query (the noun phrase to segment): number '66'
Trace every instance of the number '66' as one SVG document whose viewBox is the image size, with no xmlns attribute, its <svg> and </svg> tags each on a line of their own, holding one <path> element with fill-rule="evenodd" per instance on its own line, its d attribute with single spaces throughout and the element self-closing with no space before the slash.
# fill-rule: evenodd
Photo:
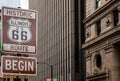
<svg viewBox="0 0 120 81">
<path fill-rule="evenodd" d="M 12 30 L 12 39 L 17 40 L 22 40 L 26 41 L 27 39 L 27 33 L 28 32 L 24 31 Z"/>
</svg>

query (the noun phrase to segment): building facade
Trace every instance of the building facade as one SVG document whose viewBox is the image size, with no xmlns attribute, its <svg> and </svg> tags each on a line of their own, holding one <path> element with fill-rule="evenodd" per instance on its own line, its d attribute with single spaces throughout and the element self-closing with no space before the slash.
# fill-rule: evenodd
<svg viewBox="0 0 120 81">
<path fill-rule="evenodd" d="M 82 20 L 83 17 L 80 17 L 80 8 L 81 0 L 35 0 L 33 3 L 33 0 L 30 0 L 30 9 L 33 9 L 38 11 L 38 52 L 36 56 L 38 60 L 39 64 L 38 65 L 37 76 L 29 77 L 29 81 L 45 81 L 48 79 L 46 78 L 51 78 L 51 69 L 49 65 L 52 65 L 53 67 L 53 78 L 57 78 L 57 81 L 83 81 L 81 76 L 79 75 L 82 75 L 84 71 L 82 70 L 81 69 L 82 63 L 80 62 L 84 59 L 80 58 L 82 57 L 81 52 L 81 41 L 80 34 L 81 36 L 80 24 L 82 24 L 81 20 Z M 41 62 L 43 63 L 40 63 Z"/>
<path fill-rule="evenodd" d="M 120 7 L 120 1 L 118 0 L 85 0 L 85 8 L 86 16 L 84 20 L 85 26 L 85 42 L 82 46 L 84 50 L 85 49 L 86 67 L 86 81 L 120 81 L 120 44 Z"/>
</svg>

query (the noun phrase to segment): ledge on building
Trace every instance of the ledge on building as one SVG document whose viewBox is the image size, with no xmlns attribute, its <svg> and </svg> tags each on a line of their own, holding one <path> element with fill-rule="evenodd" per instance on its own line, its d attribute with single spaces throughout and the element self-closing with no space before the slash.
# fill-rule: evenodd
<svg viewBox="0 0 120 81">
<path fill-rule="evenodd" d="M 105 72 L 104 73 L 93 75 L 91 75 L 87 77 L 88 81 L 96 80 L 106 78 L 110 77 L 109 76 L 109 74 Z"/>
</svg>

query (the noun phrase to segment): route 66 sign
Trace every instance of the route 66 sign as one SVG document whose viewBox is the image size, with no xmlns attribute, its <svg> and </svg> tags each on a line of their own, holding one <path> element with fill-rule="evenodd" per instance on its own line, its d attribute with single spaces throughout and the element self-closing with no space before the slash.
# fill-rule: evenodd
<svg viewBox="0 0 120 81">
<path fill-rule="evenodd" d="M 37 40 L 37 30 L 36 32 L 37 28 L 37 11 L 31 10 L 18 9 L 18 8 L 3 7 L 2 10 L 2 26 L 3 24 L 2 29 L 2 43 L 3 41 L 2 52 L 5 53 L 13 53 L 18 54 L 16 53 L 25 54 L 36 54 Z"/>
<path fill-rule="evenodd" d="M 8 21 L 9 27 L 8 32 L 8 36 L 11 41 L 20 43 L 29 42 L 30 41 L 32 37 L 32 32 L 31 34 L 30 28 L 31 24 L 29 20 L 25 20 L 12 18 L 9 20 Z"/>
</svg>

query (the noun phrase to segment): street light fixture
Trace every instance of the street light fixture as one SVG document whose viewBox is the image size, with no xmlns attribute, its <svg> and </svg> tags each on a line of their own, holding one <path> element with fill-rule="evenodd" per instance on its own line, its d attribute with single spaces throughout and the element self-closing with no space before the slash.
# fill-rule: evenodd
<svg viewBox="0 0 120 81">
<path fill-rule="evenodd" d="M 37 64 L 41 64 L 48 65 L 51 69 L 51 80 L 53 77 L 53 65 L 43 62 L 37 62 Z"/>
</svg>

